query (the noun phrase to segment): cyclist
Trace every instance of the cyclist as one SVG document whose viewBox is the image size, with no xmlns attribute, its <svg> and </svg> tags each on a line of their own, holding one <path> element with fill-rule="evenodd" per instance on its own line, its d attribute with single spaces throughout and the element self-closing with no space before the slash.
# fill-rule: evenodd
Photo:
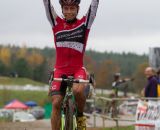
<svg viewBox="0 0 160 130">
<path fill-rule="evenodd" d="M 51 1 L 49 0 L 43 0 L 46 12 L 47 17 L 52 27 L 54 37 L 56 52 L 56 62 L 54 68 L 55 68 L 54 73 L 54 78 L 58 78 L 65 74 L 66 76 L 73 75 L 75 79 L 76 78 L 82 79 L 86 79 L 87 77 L 86 71 L 83 65 L 83 58 L 90 29 L 96 15 L 97 10 L 98 6 L 99 0 L 92 0 L 91 4 L 88 11 L 86 15 L 80 19 L 77 19 L 78 11 L 79 13 L 79 8 L 80 0 L 59 0 L 62 9 L 62 13 L 64 18 L 60 18 L 56 13 L 53 6 L 51 5 Z M 53 107 L 51 120 L 52 130 L 59 130 L 60 128 L 60 108 L 65 92 L 66 84 L 62 82 L 63 83 L 53 81 L 51 84 L 51 90 L 50 92 L 52 96 L 52 101 Z M 77 120 L 78 130 L 86 130 L 86 127 L 85 118 L 83 115 L 83 111 L 85 103 L 85 98 L 84 93 L 85 85 L 83 84 L 74 84 L 73 87 L 73 91 L 75 96 L 78 109 L 77 118 Z"/>
</svg>

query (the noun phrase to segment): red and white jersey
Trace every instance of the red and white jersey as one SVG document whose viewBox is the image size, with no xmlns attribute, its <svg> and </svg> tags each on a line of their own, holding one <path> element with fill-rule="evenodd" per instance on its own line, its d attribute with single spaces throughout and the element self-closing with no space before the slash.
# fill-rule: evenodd
<svg viewBox="0 0 160 130">
<path fill-rule="evenodd" d="M 43 0 L 44 2 L 47 17 L 52 27 L 53 32 L 54 36 L 55 45 L 56 49 L 56 61 L 55 68 L 59 68 L 78 67 L 82 67 L 83 65 L 83 58 L 85 50 L 89 32 L 92 24 L 96 15 L 97 10 L 98 6 L 99 0 L 92 0 L 90 7 L 86 15 L 80 19 L 77 19 L 75 22 L 71 23 L 67 23 L 65 20 L 65 19 L 58 17 L 52 5 L 51 4 L 50 0 Z"/>
</svg>

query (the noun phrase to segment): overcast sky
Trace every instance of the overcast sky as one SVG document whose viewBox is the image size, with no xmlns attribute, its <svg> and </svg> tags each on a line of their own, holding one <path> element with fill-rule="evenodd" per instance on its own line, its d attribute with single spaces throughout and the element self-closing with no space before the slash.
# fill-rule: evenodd
<svg viewBox="0 0 160 130">
<path fill-rule="evenodd" d="M 99 0 L 100 2 L 96 18 L 92 27 L 88 41 L 87 49 L 93 49 L 98 51 L 129 52 L 134 52 L 139 54 L 148 53 L 149 47 L 160 47 L 160 0 Z M 43 0 L 0 0 L 0 44 L 7 44 L 9 43 L 17 45 L 22 45 L 26 44 L 28 46 L 43 47 L 47 46 L 54 47 L 53 38 L 51 27 L 46 17 L 44 8 L 43 4 Z M 87 11 L 90 4 L 91 0 L 82 0 L 80 7 L 80 11 L 78 17 L 81 18 Z M 62 16 L 60 5 L 58 3 L 59 0 L 52 0 L 52 4 L 53 4 L 57 13 Z"/>
</svg>

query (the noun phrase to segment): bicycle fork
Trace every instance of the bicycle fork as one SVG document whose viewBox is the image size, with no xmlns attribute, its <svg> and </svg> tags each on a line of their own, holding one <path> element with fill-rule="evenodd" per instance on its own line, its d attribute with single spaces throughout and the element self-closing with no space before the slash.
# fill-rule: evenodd
<svg viewBox="0 0 160 130">
<path fill-rule="evenodd" d="M 65 115 L 63 113 L 61 116 L 61 130 L 64 130 L 65 122 Z M 77 130 L 77 124 L 76 117 L 77 116 L 73 115 L 73 130 Z"/>
<path fill-rule="evenodd" d="M 66 102 L 70 99 L 66 99 L 65 100 L 63 103 L 61 113 L 61 129 L 59 130 L 65 130 L 65 126 L 66 124 L 65 123 L 66 119 L 66 115 L 65 110 L 66 112 L 66 107 L 68 107 L 68 102 Z M 77 130 L 77 125 L 76 114 L 77 112 L 75 104 L 73 106 L 73 108 L 71 108 L 73 112 L 73 130 Z M 74 97 L 70 96 L 67 98 L 70 98 L 73 103 L 75 102 L 75 101 Z"/>
</svg>

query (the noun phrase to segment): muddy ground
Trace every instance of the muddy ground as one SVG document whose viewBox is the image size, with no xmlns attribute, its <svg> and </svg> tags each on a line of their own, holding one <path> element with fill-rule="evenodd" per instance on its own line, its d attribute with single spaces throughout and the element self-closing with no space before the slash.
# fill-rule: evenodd
<svg viewBox="0 0 160 130">
<path fill-rule="evenodd" d="M 22 123 L 18 122 L 12 123 L 0 123 L 0 130 L 51 130 L 51 129 L 50 125 L 45 123 L 46 122 L 40 121 L 36 121 L 34 122 L 28 122 Z M 97 128 L 87 128 L 87 130 L 101 130 L 103 129 Z"/>
</svg>

